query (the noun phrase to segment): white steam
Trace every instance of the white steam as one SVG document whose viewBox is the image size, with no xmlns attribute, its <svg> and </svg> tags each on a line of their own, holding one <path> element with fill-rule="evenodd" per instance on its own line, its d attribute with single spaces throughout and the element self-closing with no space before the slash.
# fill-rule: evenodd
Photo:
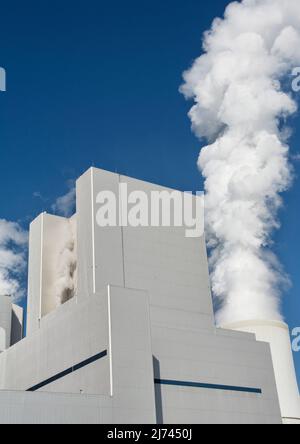
<svg viewBox="0 0 300 444">
<path fill-rule="evenodd" d="M 223 19 L 216 19 L 204 40 L 204 52 L 184 75 L 185 82 L 181 90 L 187 98 L 194 98 L 195 104 L 189 113 L 193 129 L 198 136 L 206 138 L 209 144 L 202 149 L 199 159 L 199 166 L 205 179 L 206 199 L 206 220 L 209 244 L 211 248 L 212 283 L 214 296 L 221 306 L 217 314 L 217 322 L 221 324 L 248 319 L 281 319 L 280 300 L 280 290 L 283 273 L 275 256 L 270 250 L 271 234 L 279 226 L 277 218 L 278 210 L 282 203 L 280 194 L 289 188 L 292 180 L 292 168 L 289 162 L 288 132 L 284 127 L 284 120 L 298 110 L 291 94 L 291 77 L 288 85 L 284 86 L 289 75 L 295 66 L 300 66 L 300 0 L 245 0 L 229 4 Z"/>
<path fill-rule="evenodd" d="M 73 298 L 77 289 L 77 253 L 76 230 L 76 216 L 74 216 L 66 220 L 67 227 L 65 233 L 63 246 L 59 251 L 58 257 L 56 261 L 54 290 L 57 304 L 58 306 Z M 58 197 L 52 206 L 52 210 L 57 214 L 66 218 L 67 218 L 74 214 L 76 206 L 76 189 L 74 184 L 71 180 L 68 185 L 70 189 L 65 195 Z"/>
<path fill-rule="evenodd" d="M 54 285 L 57 305 L 63 304 L 74 297 L 77 287 L 77 253 L 76 230 L 76 218 L 74 217 L 65 221 L 69 228 L 65 231 L 64 244 L 60 250 L 57 260 L 55 274 L 55 281 Z"/>
<path fill-rule="evenodd" d="M 0 295 L 10 295 L 13 299 L 15 303 L 22 298 L 24 294 L 20 278 L 26 266 L 25 251 L 27 244 L 28 237 L 26 232 L 21 228 L 19 224 L 0 219 Z"/>
<path fill-rule="evenodd" d="M 69 185 L 70 187 L 69 191 L 65 194 L 57 198 L 55 202 L 52 206 L 52 211 L 56 214 L 66 217 L 69 217 L 74 214 L 75 210 L 76 202 L 76 191 L 75 187 L 71 181 Z"/>
</svg>

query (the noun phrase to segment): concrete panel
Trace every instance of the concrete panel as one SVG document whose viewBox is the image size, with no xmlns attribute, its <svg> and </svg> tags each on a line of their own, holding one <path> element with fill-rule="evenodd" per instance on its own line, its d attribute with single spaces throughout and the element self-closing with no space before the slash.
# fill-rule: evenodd
<svg viewBox="0 0 300 444">
<path fill-rule="evenodd" d="M 42 272 L 42 244 L 43 222 L 44 215 L 40 214 L 30 225 L 29 244 L 29 253 L 28 286 L 27 316 L 27 336 L 29 336 L 39 329 L 39 322 L 41 314 L 41 294 Z"/>
<path fill-rule="evenodd" d="M 104 424 L 109 423 L 112 416 L 111 400 L 108 397 L 100 396 L 65 394 L 39 393 L 28 393 L 3 391 L 5 392 L 0 392 L 0 424 L 61 424 L 65 425 L 88 424 Z"/>
<path fill-rule="evenodd" d="M 156 327 L 161 327 L 183 329 L 195 330 L 204 329 L 209 329 L 211 330 L 213 322 L 212 316 L 204 314 L 197 312 L 190 312 L 179 310 L 167 308 L 159 306 L 151 305 L 150 308 L 150 312 L 151 324 Z"/>
<path fill-rule="evenodd" d="M 108 285 L 124 286 L 123 255 L 122 228 L 118 226 L 116 227 L 99 227 L 96 220 L 99 203 L 97 203 L 97 197 L 99 192 L 109 190 L 118 198 L 119 194 L 119 175 L 106 172 L 101 170 L 93 169 L 92 171 L 94 199 L 95 205 L 95 236 L 94 240 L 95 244 L 95 279 L 96 291 L 100 291 Z M 117 219 L 118 217 L 118 210 L 117 212 Z"/>
<path fill-rule="evenodd" d="M 92 190 L 92 169 L 90 169 L 76 181 L 76 205 L 77 211 L 76 215 L 77 221 L 77 234 L 78 268 L 78 294 L 82 298 L 87 297 L 95 292 L 94 278 L 95 274 L 94 236 L 94 219 L 93 215 L 94 211 L 94 204 Z"/>
<path fill-rule="evenodd" d="M 105 289 L 108 284 L 124 286 L 122 249 L 122 232 L 120 227 L 99 227 L 96 220 L 97 212 L 100 206 L 97 202 L 98 193 L 104 191 L 111 191 L 118 199 L 119 191 L 119 175 L 92 168 L 77 181 L 77 213 L 78 235 L 78 267 L 79 271 L 78 280 L 78 294 L 86 296 Z"/>
<path fill-rule="evenodd" d="M 146 292 L 121 288 L 109 286 L 110 338 L 111 377 L 110 377 L 113 408 L 113 419 L 114 423 L 126 424 L 131 423 L 155 423 L 156 416 L 155 411 L 154 380 L 151 344 L 151 338 L 149 304 L 148 296 Z"/>
<path fill-rule="evenodd" d="M 0 352 L 6 349 L 10 346 L 11 327 L 12 309 L 12 301 L 10 296 L 0 296 L 0 327 L 4 330 L 5 334 L 2 331 L 2 347 L 0 348 Z"/>
<path fill-rule="evenodd" d="M 209 280 L 205 242 L 204 237 L 198 238 L 186 238 L 184 227 L 124 227 L 123 232 L 125 285 L 130 288 L 140 288 L 148 291 L 151 305 L 164 309 L 166 321 L 169 325 L 173 317 L 175 324 L 179 325 L 174 317 L 175 310 L 181 310 L 179 322 L 187 324 L 195 325 L 195 313 L 206 315 L 213 323 L 213 312 Z M 146 193 L 150 201 L 151 191 L 165 191 L 162 187 L 121 176 L 119 181 L 128 185 L 128 193 L 136 191 L 142 191 Z M 161 322 L 162 317 L 158 310 L 152 310 L 152 323 Z M 173 310 L 168 317 L 166 309 Z"/>
<path fill-rule="evenodd" d="M 273 321 L 249 320 L 227 326 L 235 330 L 239 330 L 255 334 L 258 341 L 263 341 L 270 344 L 272 358 L 279 397 L 282 417 L 290 420 L 294 419 L 296 424 L 300 424 L 300 399 L 291 345 L 290 334 L 288 326 L 284 322 Z"/>
<path fill-rule="evenodd" d="M 152 346 L 156 360 L 155 373 L 155 379 L 202 384 L 210 384 L 214 386 L 235 386 L 236 390 L 224 390 L 213 387 L 209 389 L 198 387 L 186 387 L 174 382 L 175 385 L 159 385 L 156 389 L 156 396 L 160 401 L 161 420 L 165 423 L 223 423 L 267 423 L 272 422 L 281 423 L 279 404 L 269 346 L 263 343 L 259 344 L 253 340 L 253 336 L 245 337 L 231 337 L 219 335 L 217 329 L 192 331 L 158 328 L 152 328 Z M 261 394 L 239 392 L 239 388 L 255 388 L 263 390 Z"/>
<path fill-rule="evenodd" d="M 0 327 L 0 353 L 2 353 L 5 349 L 6 351 L 6 330 L 4 328 Z"/>
<path fill-rule="evenodd" d="M 5 352 L 0 355 L 0 377 L 2 368 L 6 368 L 0 381 L 0 389 L 13 390 L 26 390 L 86 360 L 107 349 L 108 341 L 107 299 L 105 295 L 96 295 L 77 304 L 75 298 L 61 306 L 54 312 L 42 319 L 40 330 L 26 338 Z M 69 393 L 76 393 L 109 394 L 109 365 L 107 357 L 96 363 L 64 378 L 64 384 L 60 380 L 41 389 L 43 391 L 66 391 L 65 384 Z"/>
</svg>

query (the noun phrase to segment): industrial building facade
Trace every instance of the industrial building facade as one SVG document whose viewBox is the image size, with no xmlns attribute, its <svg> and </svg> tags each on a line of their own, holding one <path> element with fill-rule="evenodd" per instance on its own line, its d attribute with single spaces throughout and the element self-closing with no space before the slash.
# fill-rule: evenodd
<svg viewBox="0 0 300 444">
<path fill-rule="evenodd" d="M 118 195 L 120 182 L 126 183 L 130 191 L 142 190 L 148 193 L 163 188 L 123 176 L 92 168 L 77 180 L 77 210 L 71 220 L 42 213 L 31 225 L 30 236 L 27 336 L 18 342 L 22 316 L 18 310 L 18 324 L 11 303 L 0 303 L 0 423 L 61 424 L 202 424 L 281 424 L 282 418 L 269 343 L 257 341 L 255 335 L 249 333 L 215 328 L 204 235 L 199 238 L 186 238 L 183 227 L 99 227 L 96 222 L 97 194 L 102 190 L 110 190 Z M 57 278 L 57 265 L 64 256 L 66 260 L 60 269 Z M 6 319 L 13 319 L 12 325 Z"/>
</svg>

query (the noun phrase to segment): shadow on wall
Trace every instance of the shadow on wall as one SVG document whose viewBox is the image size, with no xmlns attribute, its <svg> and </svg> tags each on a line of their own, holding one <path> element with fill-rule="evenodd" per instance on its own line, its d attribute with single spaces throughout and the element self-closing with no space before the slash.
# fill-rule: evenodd
<svg viewBox="0 0 300 444">
<path fill-rule="evenodd" d="M 161 384 L 156 384 L 155 382 L 155 394 L 156 414 L 156 418 L 157 424 L 161 425 L 164 424 L 163 417 L 162 393 L 161 388 Z M 154 377 L 155 381 L 161 379 L 160 364 L 159 360 L 155 357 L 153 355 L 153 361 Z"/>
<path fill-rule="evenodd" d="M 16 314 L 14 310 L 12 310 L 12 321 L 11 340 L 11 346 L 12 346 L 19 342 L 23 337 L 23 326 L 20 320 Z"/>
</svg>

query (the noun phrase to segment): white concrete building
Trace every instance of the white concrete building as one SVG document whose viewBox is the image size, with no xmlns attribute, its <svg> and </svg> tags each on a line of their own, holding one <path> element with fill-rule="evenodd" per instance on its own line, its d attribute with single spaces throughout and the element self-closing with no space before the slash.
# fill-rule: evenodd
<svg viewBox="0 0 300 444">
<path fill-rule="evenodd" d="M 16 305 L 12 303 L 10 296 L 1 296 L 0 299 L 0 353 L 4 351 L 18 342 L 23 338 L 23 309 Z"/>
<path fill-rule="evenodd" d="M 9 298 L 0 299 L 0 423 L 76 423 L 99 424 L 160 423 L 178 424 L 189 423 L 280 424 L 282 420 L 270 348 L 267 342 L 258 342 L 253 334 L 215 328 L 204 237 L 186 239 L 183 227 L 109 227 L 101 228 L 96 224 L 97 194 L 103 190 L 111 190 L 118 196 L 120 182 L 128 185 L 129 191 L 142 190 L 148 193 L 161 187 L 93 168 L 77 180 L 77 212 L 70 220 L 42 213 L 31 225 L 30 238 L 27 336 L 21 341 L 15 318 L 20 322 L 21 315 L 10 303 Z M 10 323 L 12 310 L 15 315 Z"/>
</svg>

